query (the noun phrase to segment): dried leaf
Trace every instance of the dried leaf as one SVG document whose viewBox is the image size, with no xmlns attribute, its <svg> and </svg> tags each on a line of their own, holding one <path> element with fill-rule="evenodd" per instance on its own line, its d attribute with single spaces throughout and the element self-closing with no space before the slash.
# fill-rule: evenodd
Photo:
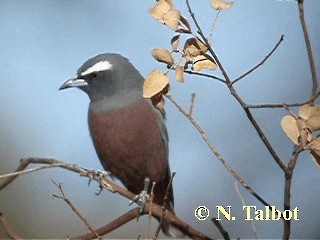
<svg viewBox="0 0 320 240">
<path fill-rule="evenodd" d="M 167 94 L 169 90 L 169 84 L 167 84 L 167 86 L 160 92 L 156 94 L 152 97 L 151 98 L 152 103 L 155 107 L 161 111 L 163 111 L 164 107 L 164 100 L 163 95 Z"/>
<path fill-rule="evenodd" d="M 166 1 L 170 6 L 172 10 L 173 7 L 173 0 L 166 0 Z"/>
<path fill-rule="evenodd" d="M 184 55 L 185 62 L 184 66 L 184 70 L 188 69 L 190 63 L 191 65 L 193 63 L 193 61 L 192 57 L 191 57 L 187 55 L 185 57 Z"/>
<path fill-rule="evenodd" d="M 174 60 L 171 54 L 171 52 L 164 48 L 159 48 L 157 49 L 153 49 L 151 53 L 152 55 L 157 61 L 166 63 L 167 64 L 171 66 L 174 64 Z"/>
<path fill-rule="evenodd" d="M 288 137 L 296 144 L 298 144 L 298 138 L 300 134 L 299 133 L 298 128 L 296 123 L 296 119 L 292 116 L 291 115 L 287 115 L 282 118 L 281 123 L 282 128 Z"/>
<path fill-rule="evenodd" d="M 184 81 L 184 67 L 183 67 L 179 65 L 177 65 L 175 71 L 176 69 L 175 76 L 176 80 L 179 82 L 183 83 Z"/>
<path fill-rule="evenodd" d="M 180 11 L 178 10 L 170 10 L 170 11 L 163 15 L 162 19 L 159 21 L 171 28 L 172 30 L 177 31 L 179 24 L 180 15 Z"/>
<path fill-rule="evenodd" d="M 202 70 L 203 69 L 215 70 L 217 67 L 217 66 L 213 60 L 207 55 L 199 55 L 194 58 L 193 66 L 193 70 L 196 72 L 198 72 Z"/>
<path fill-rule="evenodd" d="M 143 97 L 146 98 L 150 98 L 154 96 L 164 90 L 169 84 L 169 78 L 165 75 L 164 75 L 162 71 L 158 70 L 154 70 L 148 75 L 144 82 L 143 89 Z"/>
<path fill-rule="evenodd" d="M 159 0 L 156 4 L 156 5 L 150 8 L 149 11 L 150 15 L 156 19 L 158 20 L 162 20 L 163 16 L 171 10 L 171 7 L 169 3 L 165 0 Z"/>
<path fill-rule="evenodd" d="M 191 27 L 189 21 L 182 15 L 180 15 L 180 19 L 181 23 L 185 25 L 186 26 L 188 31 L 191 32 Z"/>
<path fill-rule="evenodd" d="M 305 123 L 308 128 L 312 131 L 318 131 L 320 128 L 320 117 L 316 116 L 313 116 L 315 117 L 312 117 L 307 120 L 305 120 Z"/>
<path fill-rule="evenodd" d="M 171 42 L 172 48 L 175 52 L 176 51 L 178 50 L 178 46 L 180 41 L 180 34 L 177 35 L 176 34 L 173 38 L 172 36 Z"/>
<path fill-rule="evenodd" d="M 320 136 L 317 137 L 310 142 L 305 149 L 311 150 L 315 151 L 320 152 Z"/>
<path fill-rule="evenodd" d="M 228 10 L 233 4 L 233 2 L 228 2 L 225 0 L 211 0 L 211 4 L 214 9 L 217 10 Z"/>
<path fill-rule="evenodd" d="M 184 46 L 184 50 L 185 54 L 189 55 L 194 57 L 206 53 L 208 49 L 205 45 L 200 39 L 196 38 L 191 38 L 187 39 Z"/>
<path fill-rule="evenodd" d="M 311 116 L 313 115 L 311 114 L 315 111 L 314 106 L 308 105 L 310 104 L 306 104 L 302 106 L 301 106 L 299 110 L 299 116 L 304 119 L 306 120 L 307 119 Z"/>
<path fill-rule="evenodd" d="M 312 106 L 308 104 L 301 106 L 301 108 L 299 110 L 299 114 L 301 118 L 305 120 L 306 121 L 304 121 L 307 127 L 312 131 L 316 131 L 320 129 L 320 106 L 319 104 L 314 106 Z"/>
<path fill-rule="evenodd" d="M 299 119 L 296 120 L 296 125 L 299 133 L 300 141 L 302 145 L 302 147 L 305 147 L 313 138 L 313 137 L 312 133 L 307 125 L 306 126 L 305 120 Z"/>
<path fill-rule="evenodd" d="M 155 107 L 162 112 L 164 111 L 164 107 L 165 103 L 163 96 L 160 101 L 156 103 Z"/>
</svg>

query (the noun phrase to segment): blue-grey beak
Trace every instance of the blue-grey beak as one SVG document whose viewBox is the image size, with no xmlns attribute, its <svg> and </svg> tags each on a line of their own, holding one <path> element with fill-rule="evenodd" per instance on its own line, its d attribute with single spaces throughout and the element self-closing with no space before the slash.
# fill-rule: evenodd
<svg viewBox="0 0 320 240">
<path fill-rule="evenodd" d="M 67 81 L 62 84 L 59 88 L 59 90 L 61 90 L 74 87 L 81 87 L 86 86 L 89 84 L 83 79 L 79 78 L 75 77 L 75 78 L 68 79 Z"/>
</svg>

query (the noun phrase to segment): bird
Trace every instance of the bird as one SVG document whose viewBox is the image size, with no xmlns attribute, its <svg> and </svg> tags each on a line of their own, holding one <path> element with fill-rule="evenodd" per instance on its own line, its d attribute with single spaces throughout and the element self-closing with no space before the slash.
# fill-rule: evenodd
<svg viewBox="0 0 320 240">
<path fill-rule="evenodd" d="M 162 207 L 171 175 L 168 157 L 168 134 L 165 121 L 165 112 L 158 109 L 152 104 L 151 100 L 143 97 L 143 88 L 144 78 L 125 56 L 115 53 L 105 53 L 94 56 L 83 63 L 79 68 L 75 77 L 67 80 L 60 86 L 59 90 L 70 88 L 77 88 L 85 92 L 90 100 L 88 112 L 88 124 L 91 137 L 98 157 L 104 169 L 114 177 L 118 178 L 129 191 L 138 194 L 143 191 L 146 179 L 156 183 L 154 190 L 154 202 Z M 162 230 L 165 235 L 177 238 L 183 237 L 183 233 L 177 228 L 163 220 Z M 169 203 L 166 208 L 174 213 L 174 199 L 172 185 L 169 190 Z M 150 194 L 150 185 L 148 190 Z"/>
</svg>

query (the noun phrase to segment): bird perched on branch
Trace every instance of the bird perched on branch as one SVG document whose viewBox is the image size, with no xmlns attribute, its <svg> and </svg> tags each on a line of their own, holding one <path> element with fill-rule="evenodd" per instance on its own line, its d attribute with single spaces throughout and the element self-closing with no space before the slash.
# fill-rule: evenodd
<svg viewBox="0 0 320 240">
<path fill-rule="evenodd" d="M 170 177 L 170 170 L 168 158 L 168 136 L 164 116 L 159 110 L 154 107 L 149 99 L 144 99 L 142 91 L 144 79 L 131 63 L 124 57 L 118 54 L 108 53 L 99 55 L 89 59 L 78 69 L 77 74 L 74 78 L 68 80 L 60 86 L 60 90 L 75 87 L 81 89 L 89 96 L 90 100 L 88 115 L 88 122 L 90 132 L 95 149 L 103 167 L 122 182 L 127 189 L 135 194 L 139 194 L 144 189 L 144 182 L 146 178 L 156 182 L 154 193 L 154 202 L 162 207 L 164 202 L 164 198 Z M 162 225 L 162 229 L 165 234 L 174 237 L 182 237 L 183 235 L 177 228 L 164 221 Z M 169 200 L 168 209 L 174 212 L 173 207 L 174 203 L 172 186 L 169 192 Z"/>
</svg>

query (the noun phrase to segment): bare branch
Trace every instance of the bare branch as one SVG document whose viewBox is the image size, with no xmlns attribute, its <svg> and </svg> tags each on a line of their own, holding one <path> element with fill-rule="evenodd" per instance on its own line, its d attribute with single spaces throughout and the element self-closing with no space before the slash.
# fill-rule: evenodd
<svg viewBox="0 0 320 240">
<path fill-rule="evenodd" d="M 222 78 L 212 75 L 199 72 L 189 71 L 191 70 L 185 70 L 184 72 L 189 74 L 194 75 L 202 76 L 208 78 L 214 79 L 219 81 L 223 83 L 225 83 L 225 80 Z"/>
<path fill-rule="evenodd" d="M 151 224 L 152 214 L 152 207 L 154 196 L 154 188 L 156 184 L 156 182 L 152 182 L 151 192 L 150 195 L 151 195 L 150 198 L 150 204 L 149 213 L 148 226 L 146 235 L 146 239 L 150 239 Z"/>
<path fill-rule="evenodd" d="M 220 222 L 220 221 L 215 218 L 212 218 L 211 220 L 213 223 L 217 228 L 225 240 L 230 240 L 229 234 L 228 233 L 223 227 Z"/>
<path fill-rule="evenodd" d="M 294 107 L 301 106 L 306 104 L 310 104 L 312 103 L 319 97 L 320 93 L 319 91 L 317 94 L 313 96 L 310 100 L 300 103 L 294 103 L 286 104 L 288 103 L 276 104 L 247 104 L 246 107 L 249 108 L 279 108 Z"/>
<path fill-rule="evenodd" d="M 98 235 L 102 236 L 118 228 L 134 219 L 136 219 L 139 214 L 139 209 L 137 208 L 135 208 L 131 210 L 117 218 L 115 220 L 104 226 L 95 230 L 95 231 Z M 95 237 L 95 235 L 91 233 L 88 233 L 88 234 L 72 237 L 69 239 L 94 239 Z"/>
<path fill-rule="evenodd" d="M 91 225 L 86 219 L 74 205 L 65 195 L 63 190 L 62 187 L 61 183 L 54 181 L 54 179 L 51 179 L 53 183 L 59 190 L 62 195 L 63 196 L 59 196 L 55 194 L 52 195 L 53 198 L 61 199 L 65 201 L 71 209 L 80 219 L 87 227 L 91 233 L 95 235 L 96 238 L 101 239 L 101 238 L 94 230 Z"/>
<path fill-rule="evenodd" d="M 264 59 L 255 66 L 240 76 L 234 80 L 233 79 L 232 84 L 234 84 L 240 80 L 254 71 L 265 63 L 265 62 L 275 51 L 284 39 L 284 35 L 282 34 L 279 40 L 272 50 L 264 57 Z"/>
<path fill-rule="evenodd" d="M 248 118 L 254 127 L 259 136 L 267 148 L 269 152 L 273 158 L 282 170 L 285 171 L 286 167 L 286 166 L 282 161 L 275 151 L 267 138 L 259 125 L 253 116 L 250 110 L 246 105 L 246 104 L 238 94 L 234 88 L 230 79 L 219 59 L 213 50 L 203 32 L 200 26 L 197 21 L 193 12 L 190 7 L 189 0 L 185 0 L 190 14 L 198 30 L 198 32 L 202 39 L 205 43 L 208 49 L 208 50 L 216 62 L 221 71 L 225 78 L 225 82 L 227 85 L 231 94 L 232 94 L 239 103 L 243 109 L 245 111 Z"/>
<path fill-rule="evenodd" d="M 312 76 L 312 81 L 313 85 L 311 94 L 311 98 L 315 96 L 317 94 L 318 88 L 318 81 L 317 79 L 315 65 L 312 50 L 309 37 L 305 20 L 304 15 L 304 4 L 303 6 L 304 0 L 298 0 L 299 13 L 305 41 L 307 50 L 310 67 L 311 72 Z"/>
<path fill-rule="evenodd" d="M 26 173 L 23 171 L 30 163 L 37 164 L 45 164 L 51 166 L 42 168 L 43 169 L 47 168 L 58 167 L 66 169 L 75 172 L 82 173 L 86 173 L 86 171 L 75 164 L 68 164 L 54 159 L 46 158 L 25 158 L 20 160 L 20 164 L 19 166 L 14 173 L 0 175 L 0 179 L 4 176 L 8 178 L 4 181 L 4 182 L 0 184 L 0 191 L 8 185 L 13 181 L 20 175 Z M 37 171 L 42 169 L 36 169 L 32 171 Z"/>
<path fill-rule="evenodd" d="M 80 174 L 80 176 L 85 176 L 87 177 L 92 176 L 94 181 L 96 181 L 112 193 L 116 193 L 131 200 L 134 198 L 135 194 L 119 186 L 104 176 L 101 180 L 101 177 L 90 174 L 92 171 L 81 167 L 76 164 L 69 164 L 58 160 L 47 158 L 26 158 L 21 160 L 20 164 L 16 171 L 24 170 L 29 164 L 43 164 L 50 165 L 57 164 L 62 165 L 58 167 Z M 204 239 L 210 239 L 209 237 L 200 232 L 181 220 L 171 212 L 167 210 L 165 215 L 163 217 L 167 222 L 173 225 L 179 229 L 191 238 Z M 100 232 L 104 231 L 109 232 L 115 229 L 137 217 L 139 212 L 135 210 L 120 217 L 103 227 L 94 231 L 100 236 L 104 235 Z M 154 217 L 161 218 L 162 214 L 162 208 L 153 202 L 152 207 L 152 214 Z M 5 182 L 0 185 L 0 190 L 7 186 L 20 175 L 15 175 L 8 178 Z M 96 236 L 91 233 L 78 237 L 74 237 L 78 239 L 80 238 L 91 239 L 96 238 Z M 143 214 L 148 214 L 150 206 L 148 201 L 145 206 Z"/>
<path fill-rule="evenodd" d="M 302 150 L 303 150 L 301 146 L 296 145 L 294 146 L 294 150 L 293 152 L 287 168 L 285 172 L 285 178 L 284 197 L 284 210 L 290 210 L 291 206 L 290 202 L 291 196 L 291 183 L 294 169 L 299 155 Z M 289 220 L 284 220 L 284 228 L 283 239 L 289 239 L 290 235 L 291 221 Z"/>
<path fill-rule="evenodd" d="M 237 182 L 235 182 L 235 185 L 234 183 L 236 191 L 242 203 L 242 206 L 248 206 L 248 205 L 245 200 L 241 194 L 241 193 L 238 186 Z M 259 234 L 258 236 L 257 230 L 256 228 L 253 220 L 250 220 L 250 223 L 254 234 L 256 239 L 258 239 L 256 240 L 260 239 Z"/>
<path fill-rule="evenodd" d="M 0 222 L 3 228 L 5 234 L 11 239 L 24 239 L 18 235 L 11 227 L 4 216 L 2 215 L 4 214 L 0 213 Z"/>
<path fill-rule="evenodd" d="M 225 160 L 215 147 L 211 142 L 208 137 L 206 133 L 199 125 L 194 119 L 193 117 L 189 115 L 187 111 L 182 108 L 174 99 L 171 95 L 166 95 L 166 96 L 177 108 L 194 126 L 198 131 L 201 135 L 208 146 L 214 154 L 218 159 L 232 175 L 232 176 L 240 182 L 254 197 L 264 205 L 267 206 L 271 206 L 263 199 L 248 185 L 246 181 L 239 176 Z"/>
<path fill-rule="evenodd" d="M 60 167 L 64 166 L 62 165 L 64 164 L 50 164 L 52 165 L 48 165 L 39 167 L 31 168 L 32 169 L 27 169 L 19 171 L 18 171 L 11 173 L 0 175 L 0 179 L 4 178 L 8 178 L 17 177 L 19 175 L 25 174 L 41 170 L 49 168 Z"/>
<path fill-rule="evenodd" d="M 194 107 L 195 97 L 195 93 L 192 93 L 191 96 L 191 102 L 189 111 L 189 115 L 192 116 Z"/>
<path fill-rule="evenodd" d="M 171 175 L 170 180 L 167 187 L 165 195 L 164 200 L 162 207 L 162 213 L 159 224 L 156 231 L 154 238 L 154 240 L 156 240 L 157 239 L 160 232 L 161 227 L 163 223 L 164 216 L 166 215 L 167 206 L 168 198 L 170 190 L 170 188 L 172 185 L 173 179 L 176 173 L 176 172 L 173 171 Z"/>
<path fill-rule="evenodd" d="M 217 12 L 212 24 L 210 32 L 210 36 L 209 40 L 210 38 L 209 42 L 212 47 L 213 43 L 213 37 L 214 29 L 220 13 L 221 11 L 221 10 L 220 8 Z"/>
</svg>

